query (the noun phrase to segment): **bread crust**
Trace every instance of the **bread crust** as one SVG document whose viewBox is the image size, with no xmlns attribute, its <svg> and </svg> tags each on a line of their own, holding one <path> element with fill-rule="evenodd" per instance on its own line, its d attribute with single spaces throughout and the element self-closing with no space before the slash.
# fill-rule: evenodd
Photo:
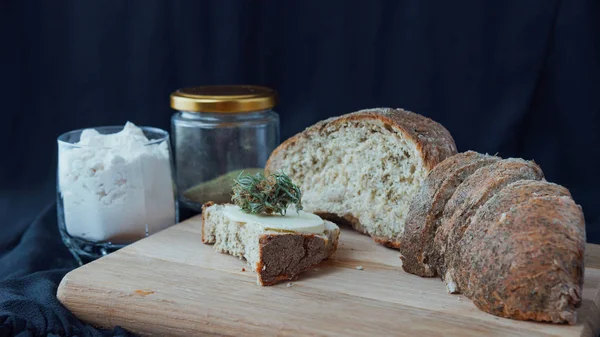
<svg viewBox="0 0 600 337">
<path fill-rule="evenodd" d="M 417 145 L 417 149 L 421 156 L 427 169 L 430 170 L 446 158 L 453 155 L 457 152 L 454 140 L 447 129 L 440 124 L 427 117 L 403 109 L 381 108 L 375 108 L 362 110 L 337 117 L 334 117 L 318 122 L 280 144 L 272 153 L 266 164 L 265 171 L 270 174 L 275 171 L 281 166 L 282 156 L 285 151 L 291 146 L 297 142 L 305 138 L 309 138 L 311 134 L 323 131 L 329 126 L 341 125 L 348 122 L 366 119 L 378 120 L 393 129 L 403 134 L 406 138 L 410 139 Z"/>
<path fill-rule="evenodd" d="M 453 278 L 448 279 L 447 270 L 453 271 L 458 259 L 457 247 L 459 242 L 470 223 L 470 219 L 480 207 L 500 190 L 511 183 L 520 180 L 541 180 L 544 176 L 540 167 L 533 162 L 514 158 L 508 158 L 481 168 L 464 180 L 447 203 L 445 207 L 440 226 L 437 231 L 434 240 L 435 250 L 433 262 L 438 274 L 445 280 L 450 292 L 460 292 L 453 283 Z"/>
<path fill-rule="evenodd" d="M 436 269 L 429 265 L 429 258 L 434 255 L 434 237 L 440 221 L 446 203 L 450 198 L 460 183 L 478 169 L 501 159 L 498 157 L 486 155 L 471 151 L 467 151 L 447 158 L 435 167 L 428 175 L 419 191 L 412 199 L 406 220 L 403 234 L 399 236 L 399 246 L 403 263 L 402 267 L 406 272 L 425 277 L 436 277 Z"/>
<path fill-rule="evenodd" d="M 534 198 L 510 208 L 496 221 L 491 221 L 486 225 L 490 227 L 487 232 L 472 239 L 471 244 L 471 252 L 463 263 L 470 264 L 471 272 L 465 293 L 479 309 L 494 315 L 521 320 L 531 320 L 575 324 L 578 317 L 575 309 L 581 305 L 583 279 L 584 275 L 585 223 L 581 208 L 568 196 L 546 196 Z"/>
<path fill-rule="evenodd" d="M 328 238 L 311 234 L 265 234 L 260 237 L 259 242 L 260 254 L 261 258 L 256 271 L 258 274 L 259 283 L 264 286 L 272 285 L 287 280 L 296 280 L 300 274 L 330 257 L 337 248 L 337 235 L 330 244 Z M 289 253 L 284 256 L 281 253 L 285 251 Z"/>
<path fill-rule="evenodd" d="M 287 140 L 275 149 L 266 163 L 265 173 L 273 173 L 283 166 L 285 154 L 288 149 L 300 141 L 306 141 L 316 134 L 326 132 L 328 128 L 363 120 L 377 120 L 384 124 L 385 128 L 395 131 L 416 144 L 416 151 L 422 159 L 425 169 L 429 171 L 446 158 L 456 154 L 456 145 L 450 133 L 440 124 L 424 116 L 403 109 L 378 108 L 362 110 L 337 117 L 330 118 L 319 122 Z M 347 213 L 343 214 L 335 214 L 335 217 L 329 217 L 335 222 L 343 219 L 357 230 L 366 233 L 358 218 L 357 214 Z M 392 248 L 399 248 L 400 242 L 398 238 L 379 236 L 372 236 L 374 241 Z M 327 209 L 315 210 L 315 213 L 332 215 Z"/>
<path fill-rule="evenodd" d="M 501 216 L 507 212 L 512 208 L 530 200 L 531 198 L 552 196 L 561 197 L 571 197 L 570 192 L 565 187 L 545 181 L 531 180 L 519 180 L 508 185 L 487 201 L 476 213 L 471 219 L 471 223 L 461 238 L 457 252 L 460 263 L 454 279 L 459 288 L 464 290 L 468 293 L 468 285 L 472 282 L 471 277 L 478 277 L 477 271 L 472 269 L 472 264 L 470 261 L 475 258 L 480 253 L 476 250 L 480 245 L 472 243 L 482 240 L 487 234 L 488 230 L 494 228 L 494 224 L 500 220 Z"/>
<path fill-rule="evenodd" d="M 209 201 L 202 205 L 201 220 L 202 225 L 201 226 L 201 238 L 203 243 L 208 244 L 209 242 L 208 238 L 206 238 L 205 233 L 205 228 L 206 214 L 205 210 L 215 204 L 213 201 Z"/>
</svg>

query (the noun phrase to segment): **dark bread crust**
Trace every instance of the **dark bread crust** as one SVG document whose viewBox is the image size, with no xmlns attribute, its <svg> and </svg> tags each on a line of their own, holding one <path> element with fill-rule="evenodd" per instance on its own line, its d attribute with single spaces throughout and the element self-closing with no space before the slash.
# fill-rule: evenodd
<svg viewBox="0 0 600 337">
<path fill-rule="evenodd" d="M 403 109 L 381 108 L 363 110 L 328 119 L 318 122 L 280 144 L 272 153 L 266 164 L 265 172 L 272 173 L 278 170 L 285 158 L 285 151 L 297 142 L 310 139 L 314 133 L 327 133 L 329 127 L 340 125 L 350 122 L 364 120 L 379 120 L 392 130 L 398 131 L 417 145 L 417 150 L 422 158 L 426 168 L 430 170 L 446 158 L 456 153 L 456 145 L 450 133 L 440 124 L 427 117 Z"/>
<path fill-rule="evenodd" d="M 381 121 L 388 130 L 401 134 L 407 139 L 413 141 L 416 145 L 417 154 L 422 158 L 425 169 L 430 170 L 446 158 L 456 154 L 456 145 L 450 133 L 440 124 L 424 116 L 401 109 L 380 108 L 363 110 L 324 120 L 317 123 L 298 134 L 285 141 L 273 151 L 266 164 L 265 170 L 266 174 L 278 171 L 284 164 L 288 150 L 297 143 L 310 140 L 316 134 L 327 134 L 337 127 L 349 123 L 354 123 L 363 120 L 374 120 Z M 352 225 L 352 227 L 364 233 L 366 232 L 358 220 L 358 214 L 336 214 L 337 219 L 342 218 Z M 396 238 L 388 237 L 372 236 L 374 241 L 392 248 L 399 248 L 399 242 Z M 316 213 L 322 214 L 327 213 L 328 210 L 317 210 Z"/>
<path fill-rule="evenodd" d="M 433 265 L 436 269 L 438 274 L 445 280 L 447 276 L 446 271 L 453 268 L 458 261 L 457 247 L 459 242 L 470 223 L 470 219 L 480 207 L 500 190 L 511 183 L 520 180 L 540 180 L 544 177 L 541 169 L 536 163 L 520 159 L 508 158 L 481 168 L 464 180 L 447 203 L 442 217 L 441 224 L 436 233 L 434 243 L 436 250 L 433 259 Z M 449 279 L 447 283 L 453 281 Z"/>
<path fill-rule="evenodd" d="M 471 151 L 467 151 L 447 158 L 435 167 L 428 175 L 419 191 L 412 199 L 406 220 L 403 234 L 399 238 L 399 246 L 403 263 L 402 267 L 406 272 L 425 277 L 436 277 L 436 270 L 429 265 L 429 257 L 434 255 L 435 247 L 433 243 L 435 234 L 439 224 L 445 206 L 457 187 L 469 176 L 480 168 L 500 160 L 500 158 Z"/>
<path fill-rule="evenodd" d="M 260 260 L 257 270 L 259 281 L 263 286 L 267 286 L 275 284 L 282 281 L 297 279 L 298 275 L 325 260 L 329 258 L 337 248 L 337 240 L 335 240 L 333 245 L 328 244 L 327 239 L 311 234 L 266 234 L 261 236 L 259 240 Z"/>
<path fill-rule="evenodd" d="M 569 190 L 563 186 L 543 180 L 518 180 L 508 185 L 502 189 L 490 199 L 478 210 L 473 219 L 473 223 L 480 221 L 486 221 L 496 219 L 503 213 L 514 206 L 527 201 L 532 198 L 546 196 L 566 196 L 571 197 Z"/>
<path fill-rule="evenodd" d="M 534 198 L 511 208 L 495 222 L 488 224 L 490 228 L 485 235 L 474 238 L 471 243 L 471 251 L 464 263 L 471 264 L 471 275 L 464 294 L 471 299 L 479 309 L 498 316 L 521 320 L 532 320 L 574 324 L 577 319 L 576 308 L 581 305 L 584 270 L 585 232 L 585 222 L 581 208 L 568 196 L 557 197 L 548 196 Z"/>
<path fill-rule="evenodd" d="M 480 242 L 487 234 L 489 229 L 494 227 L 501 217 L 512 208 L 533 198 L 539 197 L 554 196 L 558 197 L 562 196 L 567 197 L 571 197 L 570 192 L 565 187 L 545 181 L 529 180 L 521 180 L 510 184 L 501 190 L 484 204 L 471 219 L 471 223 L 461 238 L 457 252 L 460 263 L 458 267 L 458 271 L 454 273 L 454 280 L 459 288 L 468 292 L 468 285 L 472 277 L 479 278 L 478 270 L 473 270 L 471 260 L 476 259 L 479 252 L 473 248 L 478 246 L 475 242 Z"/>
</svg>

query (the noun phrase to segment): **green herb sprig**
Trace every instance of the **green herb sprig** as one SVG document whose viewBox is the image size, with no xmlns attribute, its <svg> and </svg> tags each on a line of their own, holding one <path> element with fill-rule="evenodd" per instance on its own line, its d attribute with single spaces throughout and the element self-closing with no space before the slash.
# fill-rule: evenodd
<svg viewBox="0 0 600 337">
<path fill-rule="evenodd" d="M 293 183 L 289 176 L 282 172 L 265 175 L 261 173 L 254 175 L 246 175 L 240 174 L 237 179 L 234 179 L 232 201 L 236 205 L 240 207 L 242 211 L 252 214 L 271 214 L 278 213 L 285 216 L 289 204 L 294 204 L 297 212 L 303 209 L 301 202 L 301 192 L 298 186 Z"/>
</svg>

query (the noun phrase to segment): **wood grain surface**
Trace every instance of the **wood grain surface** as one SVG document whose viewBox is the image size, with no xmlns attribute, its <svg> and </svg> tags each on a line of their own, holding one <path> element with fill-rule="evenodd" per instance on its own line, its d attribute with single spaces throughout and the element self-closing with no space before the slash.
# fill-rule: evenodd
<svg viewBox="0 0 600 337">
<path fill-rule="evenodd" d="M 256 275 L 250 271 L 243 260 L 215 252 L 212 247 L 200 242 L 200 217 L 195 217 L 68 273 L 61 282 L 57 295 L 60 301 L 81 319 L 99 327 L 119 326 L 141 335 L 219 335 L 242 336 L 246 335 L 375 336 L 597 336 L 600 329 L 600 245 L 587 245 L 583 306 L 579 310 L 578 324 L 573 326 L 518 321 L 496 317 L 480 311 L 464 296 L 447 294 L 443 282 L 435 278 L 421 278 L 402 271 L 398 252 L 373 243 L 370 238 L 347 228 L 342 229 L 339 248 L 334 258 L 303 274 L 298 281 L 267 287 L 256 286 Z"/>
</svg>

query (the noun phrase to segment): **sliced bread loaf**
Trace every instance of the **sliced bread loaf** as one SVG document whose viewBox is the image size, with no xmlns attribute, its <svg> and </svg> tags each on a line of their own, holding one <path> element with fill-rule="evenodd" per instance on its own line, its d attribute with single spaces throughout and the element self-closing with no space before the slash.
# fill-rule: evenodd
<svg viewBox="0 0 600 337">
<path fill-rule="evenodd" d="M 245 259 L 252 270 L 258 274 L 258 285 L 268 286 L 283 281 L 296 279 L 298 275 L 328 258 L 336 251 L 340 232 L 338 227 L 332 222 L 324 221 L 324 230 L 320 233 L 308 233 L 269 229 L 262 226 L 233 219 L 227 215 L 225 209 L 233 205 L 219 205 L 209 202 L 203 206 L 202 217 L 202 241 L 207 244 L 213 244 L 215 250 Z"/>
<path fill-rule="evenodd" d="M 454 281 L 455 265 L 458 261 L 458 254 L 456 250 L 459 242 L 470 223 L 470 219 L 482 205 L 504 187 L 515 181 L 526 179 L 531 180 L 538 180 L 543 179 L 542 170 L 535 163 L 521 159 L 511 158 L 502 160 L 481 168 L 464 180 L 447 203 L 445 207 L 440 226 L 435 235 L 434 244 L 437 248 L 434 258 L 434 265 L 438 273 L 444 280 L 449 292 L 461 292 Z"/>
<path fill-rule="evenodd" d="M 436 276 L 436 269 L 430 266 L 429 258 L 434 255 L 434 237 L 447 201 L 451 198 L 458 186 L 469 176 L 480 168 L 500 160 L 500 158 L 482 154 L 471 151 L 467 151 L 450 157 L 441 162 L 428 174 L 421 187 L 411 201 L 403 232 L 400 236 L 400 251 L 402 255 L 403 267 L 405 271 L 419 276 L 430 277 Z"/>
<path fill-rule="evenodd" d="M 469 258 L 463 261 L 472 276 L 463 286 L 463 290 L 479 309 L 498 316 L 522 320 L 532 320 L 574 324 L 577 319 L 576 308 L 581 305 L 584 268 L 585 230 L 584 216 L 581 209 L 569 196 L 546 196 L 536 197 L 512 207 L 498 217 L 489 217 L 497 220 L 486 223 L 487 229 L 484 234 L 473 237 L 469 245 L 470 253 L 466 254 Z M 488 218 L 484 213 L 482 218 Z"/>
<path fill-rule="evenodd" d="M 456 153 L 456 147 L 450 134 L 444 127 L 428 118 L 405 110 L 384 108 L 364 110 L 319 122 L 281 144 L 272 154 L 267 163 L 265 170 L 269 173 L 282 171 L 288 175 L 299 185 L 303 192 L 302 202 L 306 210 L 337 221 L 347 222 L 356 229 L 372 236 L 376 242 L 397 248 L 412 197 L 418 192 L 425 177 L 439 162 Z"/>
</svg>

